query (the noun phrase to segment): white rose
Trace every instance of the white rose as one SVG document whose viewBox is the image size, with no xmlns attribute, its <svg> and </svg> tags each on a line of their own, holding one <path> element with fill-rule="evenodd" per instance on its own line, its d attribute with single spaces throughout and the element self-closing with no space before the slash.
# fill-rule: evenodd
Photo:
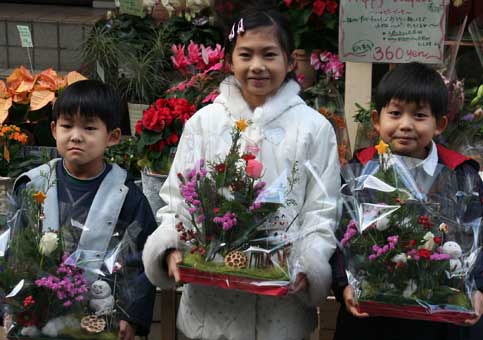
<svg viewBox="0 0 483 340">
<path fill-rule="evenodd" d="M 46 232 L 42 237 L 39 244 L 39 250 L 41 254 L 47 256 L 49 255 L 57 248 L 59 239 L 57 234 L 53 232 Z"/>
</svg>

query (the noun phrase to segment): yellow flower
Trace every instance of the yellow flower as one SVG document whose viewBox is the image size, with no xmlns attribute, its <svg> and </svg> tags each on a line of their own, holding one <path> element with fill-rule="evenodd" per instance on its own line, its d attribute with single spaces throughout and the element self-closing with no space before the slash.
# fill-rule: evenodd
<svg viewBox="0 0 483 340">
<path fill-rule="evenodd" d="M 46 194 L 41 191 L 38 191 L 38 192 L 32 195 L 32 196 L 35 200 L 35 202 L 39 204 L 43 204 L 47 196 Z"/>
<path fill-rule="evenodd" d="M 248 124 L 247 120 L 243 119 L 240 119 L 236 121 L 236 125 L 238 129 L 242 132 L 244 132 L 248 126 Z"/>
<path fill-rule="evenodd" d="M 389 147 L 389 145 L 387 144 L 381 139 L 379 143 L 375 147 L 379 155 L 386 153 Z"/>
</svg>

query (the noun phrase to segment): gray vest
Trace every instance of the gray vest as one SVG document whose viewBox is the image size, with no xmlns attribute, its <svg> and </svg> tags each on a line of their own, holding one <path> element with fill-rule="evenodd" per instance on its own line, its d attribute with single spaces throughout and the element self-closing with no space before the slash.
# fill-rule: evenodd
<svg viewBox="0 0 483 340">
<path fill-rule="evenodd" d="M 101 274 L 100 269 L 105 260 L 111 262 L 106 256 L 109 244 L 125 199 L 129 190 L 125 183 L 127 172 L 114 163 L 111 170 L 105 177 L 98 189 L 88 213 L 79 242 L 77 249 L 71 256 L 78 266 L 86 270 L 84 275 L 86 279 L 92 282 Z M 20 176 L 16 181 L 25 176 L 31 180 L 27 183 L 27 187 L 44 192 L 48 188 L 46 193 L 47 197 L 44 203 L 44 212 L 45 218 L 43 224 L 44 232 L 48 230 L 58 231 L 60 227 L 59 223 L 60 219 L 55 168 L 59 159 L 54 159 L 48 163 L 33 169 Z M 108 254 L 114 256 L 117 254 Z"/>
</svg>

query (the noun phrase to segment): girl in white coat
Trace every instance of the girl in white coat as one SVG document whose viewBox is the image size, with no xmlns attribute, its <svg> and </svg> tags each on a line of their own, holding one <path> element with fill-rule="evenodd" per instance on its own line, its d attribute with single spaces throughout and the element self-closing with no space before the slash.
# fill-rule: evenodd
<svg viewBox="0 0 483 340">
<path fill-rule="evenodd" d="M 183 172 L 200 159 L 214 161 L 226 155 L 231 143 L 230 131 L 236 120 L 245 119 L 252 122 L 243 134 L 243 147 L 253 153 L 257 151 L 257 157 L 265 166 L 264 181 L 269 184 L 297 162 L 299 166 L 298 179 L 290 195 L 297 204 L 280 212 L 280 229 L 285 229 L 288 223 L 298 215 L 290 229 L 302 231 L 306 236 L 294 245 L 289 263 L 293 279 L 291 294 L 284 297 L 272 297 L 197 285 L 186 285 L 181 300 L 177 320 L 177 327 L 190 339 L 221 340 L 302 340 L 305 334 L 316 326 L 316 306 L 328 293 L 331 282 L 331 270 L 328 262 L 335 248 L 334 228 L 336 224 L 337 198 L 340 184 L 336 137 L 330 123 L 317 112 L 306 105 L 298 95 L 299 85 L 288 76 L 294 67 L 291 58 L 293 43 L 286 20 L 275 10 L 246 10 L 234 24 L 225 50 L 233 75 L 222 82 L 219 95 L 214 103 L 199 110 L 186 124 L 169 176 L 160 193 L 161 198 L 168 204 L 156 213 L 161 226 L 148 238 L 144 249 L 143 258 L 146 274 L 152 283 L 163 288 L 172 288 L 179 279 L 178 264 L 182 261 L 181 244 L 175 226 L 181 219 L 186 227 L 190 225 L 189 213 L 179 190 L 178 172 Z"/>
</svg>

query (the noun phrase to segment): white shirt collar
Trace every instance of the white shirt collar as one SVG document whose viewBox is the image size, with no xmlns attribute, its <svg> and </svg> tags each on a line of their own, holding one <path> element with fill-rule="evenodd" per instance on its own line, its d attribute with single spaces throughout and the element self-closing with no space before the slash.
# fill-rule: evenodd
<svg viewBox="0 0 483 340">
<path fill-rule="evenodd" d="M 398 156 L 404 163 L 410 169 L 422 167 L 429 176 L 433 176 L 435 172 L 439 159 L 438 157 L 436 144 L 432 140 L 430 152 L 427 157 L 423 160 L 415 158 L 402 156 Z"/>
</svg>

